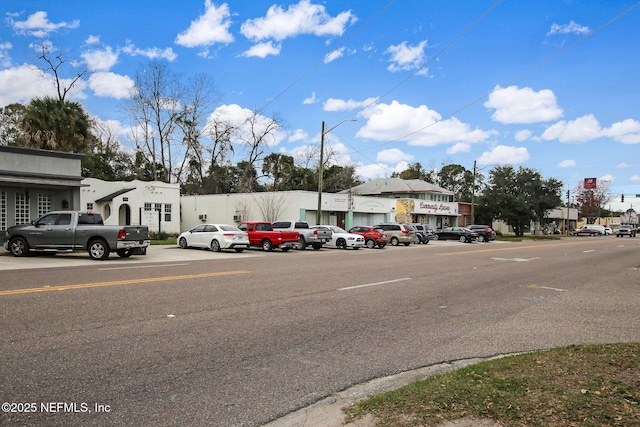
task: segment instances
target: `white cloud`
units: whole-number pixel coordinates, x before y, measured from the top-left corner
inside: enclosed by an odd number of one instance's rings
[[[616,165],[617,170],[618,169],[628,168],[632,166],[631,165],[625,162],[623,162]]]
[[[339,36],[343,34],[347,24],[355,22],[356,18],[350,11],[342,12],[334,18],[327,13],[323,5],[313,4],[308,0],[303,0],[296,4],[290,5],[286,10],[279,6],[273,4],[268,10],[266,16],[245,21],[241,26],[241,33],[249,39],[257,41],[271,39],[278,41],[304,34],[309,34],[319,36]]]
[[[260,43],[254,45],[242,54],[242,56],[247,57],[255,57],[264,58],[270,55],[279,55],[282,47],[281,44],[274,44],[273,42],[269,41],[270,42]]]
[[[452,154],[471,152],[471,144],[465,143],[457,143],[455,144],[454,144],[446,150],[447,154],[453,155]]]
[[[468,124],[461,122],[456,118],[442,119],[440,114],[424,105],[416,107],[392,101],[392,104],[379,104],[366,111],[368,119],[366,125],[359,130],[356,136],[381,141],[388,141],[405,140],[409,145],[420,146],[435,146],[443,144],[475,143],[485,141],[498,132],[494,131],[485,131],[478,129],[472,129]]]
[[[385,52],[391,55],[391,63],[387,69],[392,72],[407,71],[411,71],[419,69],[425,62],[425,53],[424,51],[427,45],[427,41],[425,40],[414,46],[408,46],[406,41],[398,45],[391,45]],[[426,73],[427,69],[422,72]]]
[[[309,136],[307,132],[301,129],[296,129],[296,130],[291,133],[290,134],[288,139],[289,141],[290,142],[305,141],[307,140]]]
[[[614,176],[610,174],[606,174],[599,178],[599,181],[602,182],[612,182],[615,180]]]
[[[109,72],[98,72],[91,75],[88,80],[88,84],[97,96],[108,97],[119,99],[128,98],[135,85],[134,81],[130,77]]]
[[[40,38],[46,38],[51,32],[55,32],[59,29],[64,28],[74,29],[79,27],[79,21],[75,20],[68,22],[53,23],[48,20],[47,12],[39,11],[32,14],[24,21],[14,21],[10,19],[10,22],[13,28],[18,34],[25,35],[29,35]]]
[[[521,142],[530,139],[533,133],[529,130],[520,130],[515,133],[514,137],[516,141]]]
[[[532,89],[527,87],[521,88],[514,86],[510,86],[506,88],[501,88],[498,84],[490,95],[488,100],[483,104],[487,108],[496,110],[492,115],[492,119],[498,122],[506,124],[528,124],[556,120],[562,117],[563,111],[557,104],[556,98],[554,92],[548,89],[542,90],[536,92]]]
[[[634,175],[629,179],[634,182],[639,182],[640,180],[640,175]]]
[[[598,120],[591,113],[571,121],[560,121],[548,127],[543,133],[540,138],[544,140],[557,140],[564,143],[581,143],[597,139],[603,137],[607,137],[624,144],[636,144],[640,143],[640,122],[632,119],[627,119],[613,124],[608,128],[602,128]]]
[[[397,163],[403,161],[409,161],[413,160],[414,156],[410,154],[405,153],[399,149],[395,148],[383,150],[377,153],[376,160],[380,162],[393,163]]]
[[[88,45],[98,44],[100,42],[100,38],[99,36],[89,35],[87,39],[85,40],[85,44]]]
[[[603,130],[603,135],[610,137],[619,142],[626,144],[635,144],[640,143],[640,121],[631,119],[627,119],[620,122],[614,123],[611,127]]]
[[[307,98],[304,99],[303,102],[304,105],[309,105],[314,104],[319,101],[316,98],[316,94],[314,91],[311,96]]]
[[[510,146],[498,145],[490,151],[484,152],[477,161],[480,164],[485,164],[489,165],[494,164],[517,164],[525,162],[530,158],[527,148]]]
[[[252,133],[262,134],[272,121],[272,119],[258,114],[256,118],[251,123],[247,120],[255,114],[252,110],[244,108],[236,104],[223,105],[215,109],[211,114],[209,120],[215,120],[219,122],[225,122],[235,126],[237,129],[233,142],[243,144],[247,141],[252,141]],[[286,132],[282,129],[278,129],[267,136],[264,141],[267,146],[274,147],[284,140],[287,136]]]
[[[131,43],[128,43],[121,51],[131,56],[142,56],[146,57],[150,59],[164,59],[170,62],[172,62],[177,58],[177,54],[170,48],[161,49],[156,47],[152,48],[142,49],[137,47]]]
[[[0,67],[10,67],[11,65],[11,60],[8,51],[12,48],[12,44],[10,42],[6,42],[4,43],[0,43]]]
[[[356,165],[356,174],[360,177],[366,180],[371,180],[390,176],[390,172],[393,168],[383,164],[371,164],[367,165]]]
[[[324,63],[326,64],[331,62],[343,56],[344,56],[344,54],[345,48],[343,47],[333,51],[328,55],[324,58]]]
[[[81,55],[90,71],[107,71],[117,63],[118,57],[118,53],[114,52],[110,46],[108,46],[103,49],[96,49],[82,53]]]
[[[547,35],[564,34],[574,34],[581,35],[585,34],[589,32],[589,27],[580,25],[571,20],[569,24],[560,25],[556,23],[552,24],[551,28],[547,34]]]
[[[225,3],[218,7],[209,0],[205,0],[205,11],[203,15],[199,16],[196,20],[192,21],[188,29],[178,35],[175,40],[176,44],[189,48],[210,46],[216,43],[222,43],[227,44],[233,42],[233,35],[229,32],[229,28],[232,23],[230,19],[230,13],[228,5]]]
[[[349,111],[368,107],[373,105],[377,98],[369,98],[362,101],[356,101],[351,99],[347,100],[343,100],[334,98],[330,98],[323,104],[323,110],[336,112],[343,111]]]
[[[574,160],[564,160],[559,163],[558,162],[558,167],[562,168],[566,168],[575,167],[576,165],[576,161]]]
[[[54,87],[53,80],[49,75],[42,75],[42,72],[34,67],[26,64],[21,66],[2,70],[0,70],[0,105],[7,105],[11,103],[28,103],[32,98],[46,96],[55,96],[56,92]]]

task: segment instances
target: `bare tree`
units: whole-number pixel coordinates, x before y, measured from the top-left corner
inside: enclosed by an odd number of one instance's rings
[[[245,124],[237,132],[238,137],[247,148],[247,156],[244,161],[244,168],[239,188],[241,192],[250,192],[254,190],[255,183],[254,179],[257,163],[263,158],[266,145],[275,141],[277,133],[281,126],[276,118],[270,118],[263,116],[254,111],[250,116],[246,118]]]
[[[239,215],[241,221],[248,220],[251,216],[251,203],[248,199],[244,199],[234,203],[234,208],[237,215]]]
[[[274,222],[279,219],[279,218],[286,207],[286,199],[283,194],[273,193],[264,193],[255,197],[256,203],[264,221],[270,222]]]
[[[54,82],[57,92],[58,100],[65,101],[68,93],[81,78],[86,75],[87,70],[85,69],[75,74],[69,83],[65,83],[65,79],[61,75],[62,67],[67,64],[75,66],[74,62],[63,59],[64,53],[60,51],[55,55],[51,52],[50,47],[43,43],[37,58],[47,64],[44,68],[39,68],[43,73],[52,72],[54,77]]]
[[[156,179],[168,182],[172,182],[172,142],[176,138],[175,133],[177,122],[181,114],[180,87],[178,76],[171,71],[165,62],[157,61],[150,61],[147,66],[136,73],[135,84],[127,110],[131,115],[138,127],[137,140],[138,149],[150,157],[153,174]]]

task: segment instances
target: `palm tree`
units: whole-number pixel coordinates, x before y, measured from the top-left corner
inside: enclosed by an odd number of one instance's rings
[[[80,104],[76,102],[72,102],[48,97],[33,99],[27,106],[23,120],[23,127],[29,147],[59,151],[82,153],[88,151],[90,139],[90,120]]]

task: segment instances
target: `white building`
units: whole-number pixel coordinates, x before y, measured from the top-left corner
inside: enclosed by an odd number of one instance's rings
[[[148,225],[152,232],[165,232],[169,234],[175,234],[180,232],[180,185],[156,181],[105,181],[93,178],[86,178],[81,181],[83,186],[80,191],[80,210],[98,211],[103,217],[105,224],[112,225]]]
[[[181,227],[183,231],[203,222],[236,224],[245,220],[268,221],[272,222],[281,219],[289,219],[306,221],[313,226],[318,223],[336,225],[348,229],[355,225],[372,225],[390,220],[390,214],[395,208],[396,201],[372,197],[352,196],[348,193],[323,193],[321,202],[322,210],[320,221],[317,221],[318,193],[306,191],[283,191],[281,192],[245,193],[182,196],[180,200],[181,210]]]

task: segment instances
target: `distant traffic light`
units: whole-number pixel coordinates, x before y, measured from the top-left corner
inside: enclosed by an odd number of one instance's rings
[[[624,194],[621,194],[621,202],[624,202]]]

